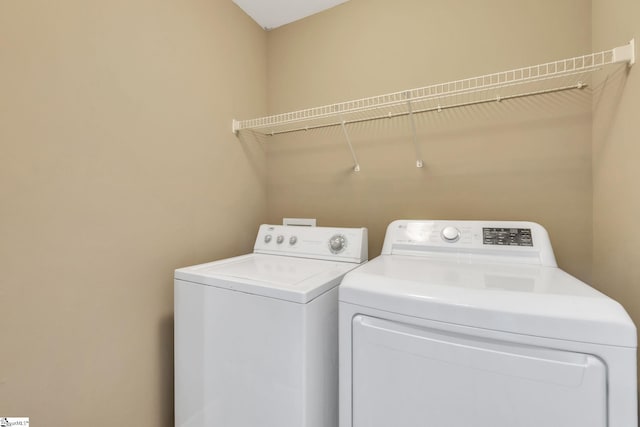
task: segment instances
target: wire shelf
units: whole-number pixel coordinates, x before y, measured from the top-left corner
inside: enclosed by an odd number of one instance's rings
[[[332,126],[343,126],[347,124],[415,114],[489,102],[498,102],[509,99],[564,90],[580,89],[590,84],[590,77],[592,72],[610,64],[626,62],[630,67],[635,61],[635,43],[632,39],[628,44],[609,50],[557,61],[423,87],[392,93],[248,120],[233,120],[232,127],[234,133],[244,130],[250,130],[267,135],[273,135]]]

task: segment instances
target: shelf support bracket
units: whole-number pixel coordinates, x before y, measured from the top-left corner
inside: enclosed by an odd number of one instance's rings
[[[421,154],[417,139],[417,133],[415,124],[415,120],[414,116],[409,92],[406,93],[408,111],[409,113],[409,118],[411,126],[412,134],[412,139],[416,154],[416,168],[424,168],[424,163]]]
[[[355,172],[359,172],[360,171],[360,167],[354,150],[348,133],[345,124],[346,124],[345,120],[341,120],[341,127],[351,153],[353,159],[354,165],[353,171]]]
[[[239,134],[240,126],[240,122],[237,120],[233,119],[232,122],[232,129],[233,133],[237,136]]]
[[[629,68],[635,64],[635,37],[628,44],[613,49],[613,57],[612,62],[616,63],[623,62],[627,62]]]

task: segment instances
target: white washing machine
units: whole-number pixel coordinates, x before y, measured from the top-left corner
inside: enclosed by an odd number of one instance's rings
[[[175,426],[184,427],[336,427],[338,416],[338,314],[337,287],[345,273],[367,260],[367,229],[360,228],[293,227],[262,225],[259,230],[253,253],[237,257],[176,270],[174,289],[175,327]]]
[[[381,256],[345,276],[340,288],[340,427],[637,427],[636,328],[621,305],[558,268],[547,233],[540,225],[527,222],[395,221],[388,227]]]

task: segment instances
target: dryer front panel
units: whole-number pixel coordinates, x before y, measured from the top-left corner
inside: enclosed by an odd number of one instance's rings
[[[607,422],[607,385],[606,367],[600,359],[591,355],[526,345],[427,328],[357,314],[352,321],[352,427],[431,427],[605,427]]]

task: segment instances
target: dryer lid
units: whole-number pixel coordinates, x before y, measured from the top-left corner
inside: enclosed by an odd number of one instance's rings
[[[636,328],[620,304],[556,267],[518,264],[489,264],[470,261],[465,262],[404,255],[382,255],[362,267],[346,275],[340,287],[340,301],[386,311],[437,321],[533,336],[636,348]]]
[[[177,279],[204,285],[219,287],[241,292],[286,300],[301,303],[306,303],[323,293],[338,285],[340,281],[346,272],[358,266],[359,264],[282,256],[261,254],[249,254],[241,256],[194,266],[179,269],[174,272]]]

